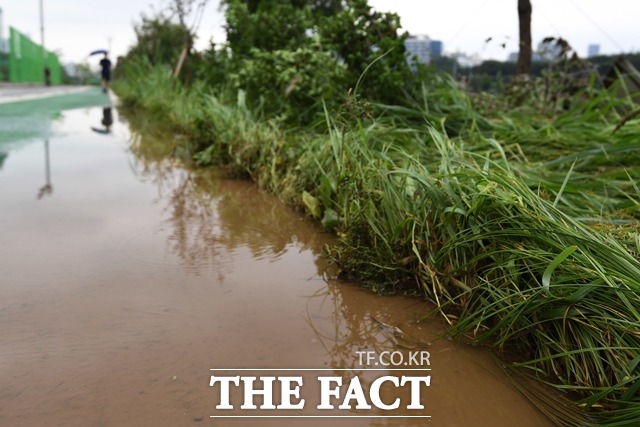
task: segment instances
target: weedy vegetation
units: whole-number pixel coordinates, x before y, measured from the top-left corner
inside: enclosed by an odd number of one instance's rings
[[[566,393],[570,403],[539,397],[545,392],[530,393],[558,425],[640,425],[640,162],[640,121],[635,104],[620,86],[604,89],[590,76],[578,90],[566,91],[560,86],[572,81],[559,67],[504,94],[466,94],[447,74],[405,64],[397,16],[373,12],[364,1],[328,2],[318,6],[226,0],[229,44],[189,56],[182,80],[172,79],[171,64],[159,62],[153,51],[140,46],[120,64],[115,87],[125,109],[140,110],[180,137],[179,155],[205,166],[223,167],[235,175],[246,176],[307,213],[340,237],[327,251],[346,276],[381,292],[416,293],[429,299],[450,326],[448,335],[491,347],[501,355],[505,369],[534,378]],[[172,23],[163,19],[147,27],[148,32],[171,30]],[[281,34],[277,29],[282,21],[296,23],[287,27],[294,34]],[[139,43],[154,39],[153,34],[144,34]],[[345,40],[336,40],[335,34],[346,34]]]

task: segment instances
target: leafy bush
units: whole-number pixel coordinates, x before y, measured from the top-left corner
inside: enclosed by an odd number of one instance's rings
[[[260,107],[268,116],[282,114],[290,123],[309,123],[313,117],[323,111],[322,102],[332,105],[339,104],[346,94],[340,91],[345,78],[345,66],[336,61],[329,53],[307,47],[294,50],[278,50],[269,52],[253,49],[250,57],[240,60],[236,71],[227,76],[228,82],[233,89],[246,91],[253,108]]]

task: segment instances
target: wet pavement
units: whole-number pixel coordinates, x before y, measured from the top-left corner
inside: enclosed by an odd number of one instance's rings
[[[0,139],[0,218],[2,277],[0,287],[0,426],[324,426],[330,424],[340,426],[545,426],[551,424],[517,391],[487,351],[439,339],[444,327],[438,318],[424,319],[430,307],[420,299],[374,295],[352,284],[336,281],[322,251],[333,237],[250,182],[229,179],[214,170],[191,169],[170,157],[178,145],[175,138],[136,134],[114,108],[100,104],[66,110],[47,117],[46,131],[20,139]],[[304,383],[299,396],[308,403],[300,410],[242,410],[240,388],[233,387],[229,397],[234,410],[216,409],[223,393],[218,383],[211,386],[211,376],[299,376]],[[380,390],[382,404],[401,399],[400,409],[355,409],[338,409],[347,391],[344,386],[333,410],[318,410],[322,389],[317,386],[320,376],[340,377],[347,384],[357,378],[369,392],[377,378],[430,376],[430,385],[418,384],[423,409],[407,409],[411,390],[393,387],[389,379]],[[0,129],[18,119],[7,112],[0,114]],[[231,418],[249,415],[262,418]],[[276,388],[277,402],[282,388]]]

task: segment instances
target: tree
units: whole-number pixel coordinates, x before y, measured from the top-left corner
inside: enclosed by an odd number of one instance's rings
[[[247,57],[253,49],[270,52],[278,50],[294,50],[309,44],[310,40],[307,36],[307,30],[313,27],[311,10],[305,1],[293,0],[286,1],[278,0],[222,0],[226,8],[226,27],[228,46],[236,57]]]
[[[530,72],[531,67],[532,53],[531,30],[531,22],[532,8],[530,0],[518,0],[519,33],[519,54],[515,73],[516,75],[527,74]]]
[[[134,30],[136,34],[136,43],[126,55],[126,60],[135,57],[145,57],[151,65],[162,64],[173,66],[179,57],[186,39],[189,44],[193,43],[193,34],[186,28],[179,24],[175,23],[168,17],[163,14],[159,14],[154,17],[148,17],[142,14],[142,22],[134,26]]]
[[[324,15],[318,21],[318,29],[321,42],[325,48],[336,53],[340,60],[344,61],[348,68],[350,88],[354,88],[355,84],[366,71],[359,91],[363,97],[386,103],[397,103],[401,98],[410,71],[406,61],[404,42],[408,35],[398,33],[401,26],[399,15],[392,13],[383,13],[373,10],[368,4],[367,0],[348,0],[343,3],[342,9],[331,15]]]
[[[118,61],[118,68],[120,73],[126,73],[127,65],[142,60],[153,66],[162,64],[172,68],[174,77],[178,76],[183,66],[190,69],[184,72],[187,76],[182,80],[188,80],[192,77],[193,69],[198,65],[192,62],[187,66],[184,60],[197,56],[192,50],[196,35],[196,31],[208,0],[170,0],[170,4],[164,9],[149,16],[142,14],[141,22],[133,24],[136,37],[136,42],[123,59]],[[190,25],[186,22],[190,19],[194,22]]]
[[[208,0],[198,0],[194,10],[194,4],[197,0],[173,0],[169,8],[178,18],[179,25],[185,30],[184,32],[183,47],[173,72],[173,77],[177,78],[181,70],[185,60],[188,54],[191,50],[193,46],[194,34],[195,34],[204,10]],[[194,11],[194,24],[190,27],[187,25],[186,20],[188,16],[192,14]]]
[[[365,74],[358,89],[358,96],[386,103],[396,103],[401,97],[409,71],[405,56],[404,41],[407,34],[399,34],[400,20],[397,14],[377,12],[369,6],[367,0],[223,0],[226,10],[226,27],[228,43],[234,58],[242,59],[259,57],[265,59],[264,52],[274,52],[275,56],[286,57],[275,52],[284,50],[294,52],[300,49],[311,49],[328,54],[345,69],[344,87],[339,88],[346,93],[355,87],[361,76]]]

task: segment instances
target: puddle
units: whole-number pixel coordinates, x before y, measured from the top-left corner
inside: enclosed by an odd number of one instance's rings
[[[330,423],[342,426],[542,426],[551,424],[516,391],[486,351],[436,339],[442,331],[441,321],[419,322],[428,307],[422,302],[411,298],[374,296],[355,285],[333,281],[321,249],[332,237],[249,182],[227,179],[214,171],[191,171],[162,155],[167,148],[148,138],[138,138],[131,145],[129,130],[115,112],[109,133],[96,132],[104,118],[102,108],[68,110],[53,124],[49,141],[32,140],[5,156],[0,175],[0,221],[2,276],[0,283],[0,426],[179,426],[202,425],[229,426],[323,426]],[[332,410],[321,414],[335,416],[376,415],[368,418],[209,418],[218,414],[219,388],[208,386],[214,368],[227,375],[246,375],[237,369],[310,369],[275,374],[300,375],[309,385],[323,375],[360,378],[367,386],[381,375],[413,375],[416,371],[362,371],[357,354],[379,354],[385,351],[407,358],[412,351],[429,351],[429,371],[418,371],[431,377],[431,385],[422,389],[423,410]],[[303,389],[309,407],[288,415],[316,415],[317,389]],[[392,402],[395,390],[387,384],[381,391],[382,401]],[[267,371],[256,371],[254,376],[265,376]],[[405,418],[415,414],[432,418]],[[252,413],[272,415],[268,410]]]

